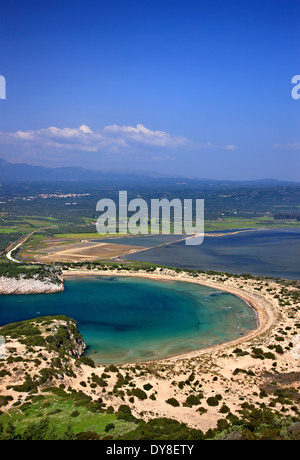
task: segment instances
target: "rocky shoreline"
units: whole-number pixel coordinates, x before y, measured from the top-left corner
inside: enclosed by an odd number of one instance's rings
[[[0,279],[0,295],[21,294],[48,294],[53,293],[60,292],[64,291],[64,286],[63,279],[59,279],[55,283],[50,279],[41,280],[33,278],[28,279],[20,277],[21,278],[11,278],[2,276]]]

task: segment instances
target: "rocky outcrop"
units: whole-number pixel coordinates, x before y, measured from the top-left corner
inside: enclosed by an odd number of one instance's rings
[[[0,277],[0,294],[6,295],[13,294],[48,294],[52,293],[61,292],[64,290],[64,284],[62,278],[55,282],[51,279],[47,279],[42,280],[33,278],[27,279],[22,277],[16,278],[12,278]]]
[[[20,395],[25,396],[30,392],[50,387],[58,387],[61,383],[69,384],[71,378],[76,379],[78,373],[83,373],[82,368],[85,364],[78,360],[83,354],[86,348],[84,340],[77,328],[76,321],[63,315],[46,316],[5,325],[0,328],[0,336],[2,336],[2,343],[6,344],[2,358],[4,360],[0,370],[0,406],[5,406],[12,401],[18,401]],[[9,395],[9,399],[1,402],[1,395]]]
[[[68,319],[67,321],[54,319],[53,318],[51,326],[52,328],[51,334],[53,341],[59,348],[63,348],[66,353],[76,358],[80,358],[83,354],[86,348],[86,345],[81,334],[79,332],[77,328],[75,320]],[[50,339],[49,343],[52,341]]]

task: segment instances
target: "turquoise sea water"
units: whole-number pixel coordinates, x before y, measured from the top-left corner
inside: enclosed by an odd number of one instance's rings
[[[62,293],[43,295],[0,296],[0,325],[41,316],[62,314],[78,320],[78,327],[88,346],[86,353],[98,363],[114,363],[118,364],[156,359],[203,348],[237,338],[256,327],[256,319],[254,311],[241,299],[230,294],[192,283],[177,281],[164,281],[127,277],[96,277],[74,278],[66,280],[66,290]]]

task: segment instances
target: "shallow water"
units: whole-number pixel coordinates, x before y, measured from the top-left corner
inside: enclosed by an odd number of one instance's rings
[[[41,316],[62,314],[78,320],[78,327],[88,346],[86,354],[99,363],[118,363],[137,362],[161,358],[202,348],[234,339],[256,328],[256,317],[254,312],[246,303],[236,296],[192,283],[177,281],[163,281],[126,277],[96,277],[74,278],[66,280],[66,290],[61,293],[46,295],[1,296],[0,313],[0,325]]]
[[[154,248],[126,256],[126,260],[141,261],[176,267],[227,272],[232,273],[247,273],[260,276],[268,276],[292,279],[300,279],[300,228],[294,229],[277,229],[249,231],[244,231],[240,233],[215,237],[205,237],[203,244],[196,246],[187,246],[184,241]],[[154,246],[155,237],[151,237],[151,245]]]

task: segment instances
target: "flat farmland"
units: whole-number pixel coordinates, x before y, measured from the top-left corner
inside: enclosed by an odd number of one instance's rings
[[[59,262],[67,262],[96,261],[102,259],[109,259],[126,255],[144,249],[136,246],[110,243],[101,241],[98,242],[85,240],[80,242],[74,242],[66,240],[49,238],[43,240],[40,245],[36,244],[32,245],[28,245],[20,255],[27,260],[46,263]]]

